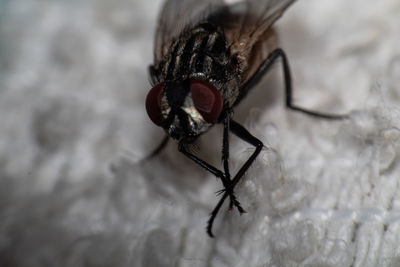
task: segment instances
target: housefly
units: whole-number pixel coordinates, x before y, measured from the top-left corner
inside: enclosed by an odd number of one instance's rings
[[[176,141],[180,152],[222,181],[224,189],[220,191],[222,197],[210,215],[207,226],[207,233],[213,238],[212,226],[216,216],[225,200],[229,197],[230,209],[235,207],[241,214],[246,213],[234,193],[235,187],[258,156],[263,147],[263,143],[232,118],[232,110],[262,78],[279,58],[282,62],[286,95],[286,107],[317,117],[332,119],[340,119],[344,116],[326,114],[303,109],[292,104],[292,91],[289,64],[284,51],[278,47],[272,25],[296,0],[244,0],[240,1],[214,0],[167,0],[162,8],[155,37],[154,64],[149,67],[150,77],[153,86],[146,98],[146,110],[151,120],[166,131],[166,136],[149,158],[159,153],[166,145],[170,137]],[[222,160],[223,164],[222,171],[201,159],[188,150],[187,146],[192,143],[201,135],[205,133],[216,123],[223,124]],[[255,150],[235,175],[231,174],[229,168],[229,132],[255,147]]]

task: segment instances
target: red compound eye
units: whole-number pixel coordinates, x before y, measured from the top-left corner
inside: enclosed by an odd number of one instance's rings
[[[149,92],[146,98],[146,109],[147,113],[150,118],[156,125],[161,126],[163,119],[161,112],[160,106],[161,102],[162,92],[165,86],[164,82],[153,87]]]
[[[222,108],[222,98],[220,93],[215,87],[210,84],[200,80],[191,80],[190,85],[190,89],[195,107],[202,116],[206,122],[213,123],[217,122],[217,120],[221,112]]]

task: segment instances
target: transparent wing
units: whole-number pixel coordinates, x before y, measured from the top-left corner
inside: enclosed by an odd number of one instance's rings
[[[231,43],[236,43],[240,40],[248,45],[249,45],[273,25],[273,24],[295,0],[244,0],[240,1],[236,1],[231,5],[223,10],[215,16],[213,16],[217,24],[223,24],[228,38]]]
[[[268,55],[277,45],[274,32],[272,26],[276,20],[280,18],[284,12],[296,0],[242,0],[228,6],[211,15],[210,20],[223,27],[227,40],[233,54],[237,54],[242,62],[244,71],[242,78],[242,85],[246,82],[258,68],[259,65],[265,60]]]
[[[154,56],[155,60],[159,60],[163,58],[172,43],[187,26],[195,24],[217,10],[224,6],[224,0],[166,0],[162,9],[159,19],[156,34],[155,41]]]

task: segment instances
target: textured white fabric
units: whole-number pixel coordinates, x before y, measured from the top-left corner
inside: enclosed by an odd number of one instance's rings
[[[350,120],[330,122],[285,110],[279,64],[235,111],[234,117],[265,144],[266,148],[235,191],[247,213],[241,216],[224,206],[215,223],[215,240],[205,234],[207,216],[219,199],[214,193],[223,187],[220,182],[180,154],[172,141],[160,156],[143,164],[138,162],[162,140],[162,130],[153,125],[144,112],[144,99],[149,89],[147,67],[151,63],[154,29],[161,1],[123,0],[53,1],[1,0],[0,8],[0,266],[323,266],[400,266],[400,167],[399,163],[400,115],[400,4],[399,0],[297,1],[277,24],[282,48],[287,52],[292,70],[295,104],[315,110],[336,113],[350,113]],[[217,126],[198,140],[198,155],[220,167],[221,126]],[[233,136],[231,140],[231,165],[233,174],[255,149]]]

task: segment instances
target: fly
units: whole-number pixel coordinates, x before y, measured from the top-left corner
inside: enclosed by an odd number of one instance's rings
[[[219,192],[223,195],[210,215],[207,226],[207,233],[213,238],[212,228],[213,223],[224,201],[229,197],[229,209],[236,208],[241,214],[246,212],[234,194],[235,187],[255,160],[263,148],[263,143],[232,118],[232,110],[261,79],[278,59],[282,59],[286,98],[286,107],[316,117],[330,119],[341,119],[345,116],[327,114],[311,111],[292,105],[292,90],[289,64],[283,49],[277,48],[273,24],[295,0],[241,0],[230,4],[222,0],[167,0],[161,12],[155,39],[154,64],[148,68],[153,87],[146,96],[146,110],[151,120],[166,131],[166,136],[158,147],[149,157],[155,156],[164,148],[170,138],[177,141],[179,151],[206,170],[221,180],[224,188]],[[223,123],[223,133],[222,154],[223,170],[218,169],[192,153],[187,149],[187,145],[193,143],[198,137],[206,132],[216,123]],[[236,174],[232,175],[229,169],[229,131],[256,149]]]

